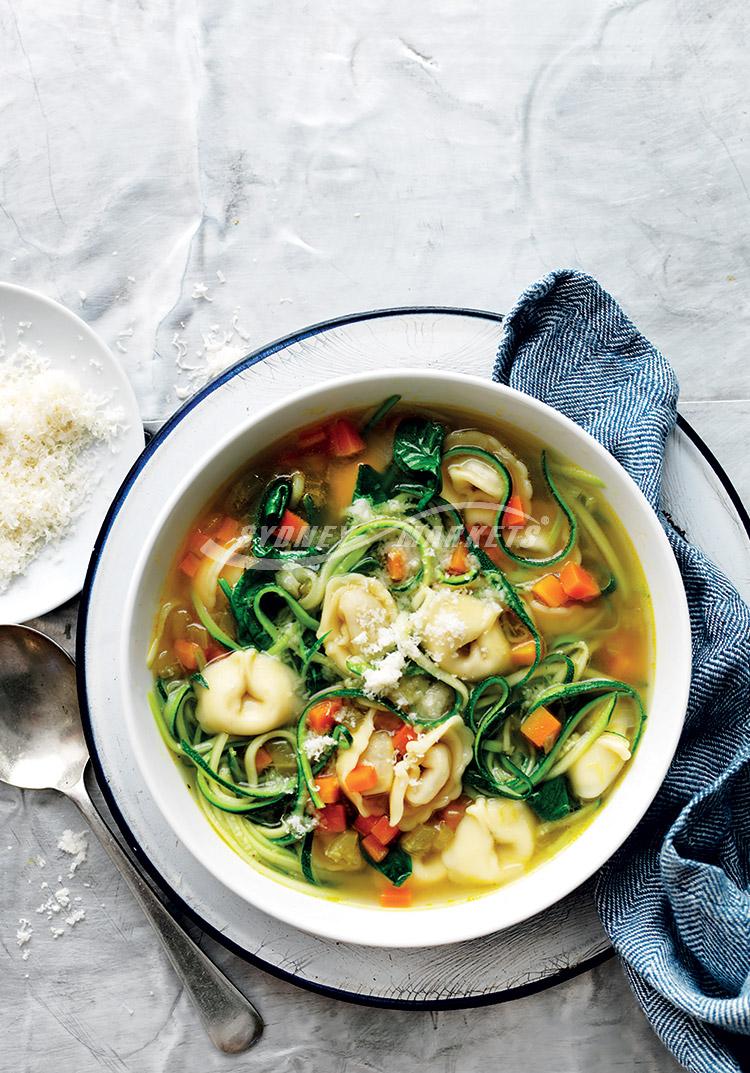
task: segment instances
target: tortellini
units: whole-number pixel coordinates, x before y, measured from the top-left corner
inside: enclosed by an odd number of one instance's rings
[[[235,652],[208,665],[202,673],[208,688],[196,684],[197,703],[196,716],[203,729],[208,733],[225,733],[244,736],[251,736],[267,732],[288,724],[298,712],[301,705],[297,691],[298,679],[291,669],[274,656],[251,648]]]
[[[631,757],[630,738],[632,731],[631,715],[628,702],[622,700],[618,703],[607,730],[597,737],[591,746],[571,763],[566,770],[572,792],[581,800],[592,800],[602,795],[611,785],[617,777],[625,764]],[[582,730],[586,729],[584,724]]]
[[[562,634],[579,635],[585,635],[591,619],[600,613],[600,609],[596,602],[588,603],[574,602],[558,607],[548,607],[541,601],[534,598],[529,601],[529,606],[534,622],[541,633],[551,638]]]
[[[404,831],[409,831],[429,818],[432,814],[460,796],[462,788],[462,776],[471,758],[473,737],[460,716],[456,715],[419,736],[407,744],[404,756],[395,765],[393,782],[389,797],[389,822]]]
[[[374,726],[374,709],[369,709],[352,732],[352,742],[348,749],[338,751],[335,764],[338,781],[360,813],[365,816],[370,815],[374,807],[369,798],[382,795],[389,792],[393,784],[395,755],[390,735],[385,731],[375,731]],[[376,768],[378,779],[376,785],[364,796],[347,788],[346,781],[350,773],[361,762],[367,762]]]
[[[501,798],[494,799],[478,798],[468,808],[457,828],[452,842],[442,853],[427,855],[424,859],[414,858],[414,882],[424,885],[448,878],[455,883],[493,885],[505,882],[521,873],[534,853],[536,837],[536,820],[530,808],[524,802]]]
[[[444,461],[442,470],[444,498],[461,509],[467,526],[493,525],[505,487],[504,479],[493,466],[478,457],[459,455]],[[513,491],[520,497],[525,514],[530,511],[533,491],[526,466],[494,436],[470,429],[448,434],[444,446],[445,451],[458,446],[477,446],[494,455],[502,461],[510,472],[513,484]],[[481,507],[482,502],[492,506]]]
[[[375,578],[353,573],[330,579],[326,587],[318,638],[327,635],[324,644],[326,654],[344,674],[348,672],[347,661],[360,656],[370,660],[393,646],[394,638],[390,628],[395,620],[397,609],[393,598],[383,583]]]
[[[389,731],[374,729],[374,709],[370,709],[353,732],[350,748],[338,753],[336,764],[337,777],[346,794],[363,816],[382,811],[382,797],[387,794],[389,823],[408,832],[459,796],[462,788],[462,777],[471,757],[472,735],[459,716],[454,716],[408,743],[403,757],[398,761]],[[377,783],[364,794],[351,791],[346,785],[347,777],[359,763],[368,763],[376,769]]]
[[[424,649],[441,668],[467,681],[475,681],[494,674],[504,674],[512,668],[511,647],[500,622],[502,606],[494,599],[481,599],[469,593],[458,592],[448,587],[430,591],[415,618]]]

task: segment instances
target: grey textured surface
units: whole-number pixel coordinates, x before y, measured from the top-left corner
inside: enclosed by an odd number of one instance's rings
[[[714,450],[746,500],[750,499],[750,468],[744,448],[750,411],[746,233],[748,190],[746,6],[739,0],[650,0],[492,5],[466,0],[433,0],[406,10],[394,5],[214,2],[84,5],[80,0],[14,1],[0,5],[5,54],[0,86],[4,128],[0,216],[4,278],[38,288],[83,313],[122,359],[149,420],[159,421],[176,406],[177,353],[193,366],[205,363],[204,335],[224,360],[305,324],[354,309],[424,302],[504,309],[530,280],[558,265],[576,265],[596,275],[672,360],[681,378],[684,412]],[[647,1026],[614,962],[540,995],[490,1009],[433,1015],[361,1009],[300,992],[216,951],[236,979],[253,991],[268,1023],[266,1038],[250,1056],[232,1060],[213,1054],[135,906],[95,846],[68,887],[84,900],[88,919],[55,941],[42,914],[40,884],[64,873],[54,845],[65,825],[80,829],[71,807],[53,797],[1,794],[0,885],[15,896],[2,902],[0,998],[5,1014],[0,1069],[29,1072],[288,1069],[482,1071],[499,1061],[529,1071],[676,1069]],[[23,963],[13,939],[18,915],[34,922],[33,954]],[[212,302],[191,296],[205,282]],[[48,861],[42,870],[29,857],[40,852]]]

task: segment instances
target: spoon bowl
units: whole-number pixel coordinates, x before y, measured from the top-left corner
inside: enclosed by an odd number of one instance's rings
[[[80,720],[73,663],[64,651],[43,635],[28,628],[0,625],[0,781],[25,789],[55,789],[67,794],[81,779],[89,757]]]

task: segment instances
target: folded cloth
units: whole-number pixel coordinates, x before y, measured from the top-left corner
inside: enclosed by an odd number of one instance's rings
[[[630,474],[659,515],[679,565],[687,593],[692,629],[693,673],[685,727],[676,755],[657,799],[630,839],[600,872],[595,890],[598,910],[635,993],[654,1029],[679,1062],[696,1073],[735,1073],[745,1067],[750,1029],[750,610],[725,575],[679,533],[660,511],[660,489],[665,442],[676,421],[677,379],[666,358],[641,335],[613,299],[591,278],[568,269],[552,273],[526,290],[506,319],[493,378],[538,398],[573,419],[608,449]]]

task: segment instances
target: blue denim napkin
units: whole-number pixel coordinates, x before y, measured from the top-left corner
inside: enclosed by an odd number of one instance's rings
[[[596,891],[598,910],[635,993],[654,1029],[679,1062],[696,1073],[738,1073],[749,1050],[744,1036],[750,1035],[750,611],[728,579],[696,548],[690,545],[660,512],[660,489],[665,442],[675,423],[678,383],[668,360],[639,333],[614,300],[591,278],[568,269],[552,273],[527,290],[507,317],[493,377],[560,410],[603,444],[632,476],[659,515],[679,565],[686,589],[692,626],[693,676],[684,731],[673,763],[658,797],[637,830],[599,874]]]

